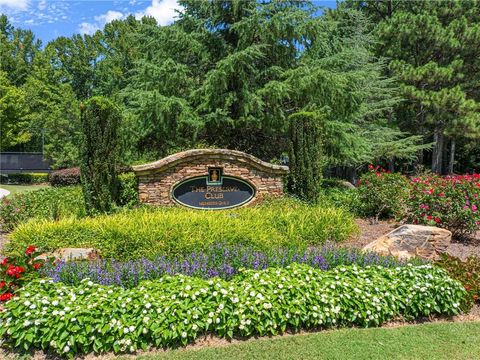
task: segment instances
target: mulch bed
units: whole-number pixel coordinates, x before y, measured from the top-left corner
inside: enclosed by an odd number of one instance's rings
[[[394,221],[378,221],[376,224],[366,219],[357,219],[356,222],[360,229],[360,234],[351,238],[346,242],[342,244],[343,246],[360,249],[377,238],[393,230],[400,225]],[[480,256],[480,232],[477,232],[475,236],[466,240],[462,240],[452,239],[451,244],[447,250],[447,252],[451,255],[464,259],[471,255],[475,255]]]

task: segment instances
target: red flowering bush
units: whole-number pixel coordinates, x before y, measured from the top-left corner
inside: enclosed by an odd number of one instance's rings
[[[383,218],[400,217],[404,212],[404,205],[405,201],[408,197],[409,189],[409,180],[404,176],[397,173],[391,173],[378,166],[369,165],[369,171],[361,176],[360,180],[357,183],[361,207],[360,212],[363,216],[373,217],[377,220],[382,217]]]
[[[452,231],[453,235],[457,237],[462,237],[470,235],[476,232],[480,227],[480,174],[474,174],[472,175],[450,176],[443,177],[434,175],[420,178],[412,178],[410,184],[410,194],[407,202],[408,210],[406,220],[416,224],[435,225]]]
[[[44,265],[45,261],[34,259],[40,254],[34,246],[28,246],[25,252],[25,255],[20,258],[5,258],[0,263],[0,301],[8,301],[14,296],[13,294],[16,289],[22,287],[24,283],[38,276],[38,270]]]

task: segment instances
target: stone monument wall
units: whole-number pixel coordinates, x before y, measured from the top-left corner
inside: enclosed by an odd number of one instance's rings
[[[178,153],[152,163],[132,167],[138,178],[139,188],[139,195],[141,202],[154,205],[173,205],[177,203],[172,195],[174,187],[186,179],[197,177],[207,176],[211,168],[220,169],[222,177],[234,177],[249,183],[255,189],[253,197],[248,203],[256,203],[267,197],[278,197],[283,196],[284,178],[288,171],[288,167],[267,163],[251,155],[238,151],[219,149],[196,149]]]

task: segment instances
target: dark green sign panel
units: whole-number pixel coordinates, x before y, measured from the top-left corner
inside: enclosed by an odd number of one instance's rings
[[[173,187],[172,197],[178,203],[185,206],[198,209],[227,209],[243,205],[252,200],[255,195],[255,188],[248,182],[234,177],[224,176],[221,177],[221,183],[216,184],[212,182],[211,176],[194,177],[183,181]]]

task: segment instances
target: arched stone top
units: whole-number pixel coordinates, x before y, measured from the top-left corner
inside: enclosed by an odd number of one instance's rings
[[[154,162],[137,166],[133,166],[133,171],[138,174],[157,172],[161,172],[182,163],[186,163],[204,158],[210,160],[229,160],[244,163],[246,166],[256,168],[265,172],[277,175],[287,175],[289,168],[286,166],[277,165],[266,162],[254,156],[237,150],[219,149],[193,149],[174,154]]]

